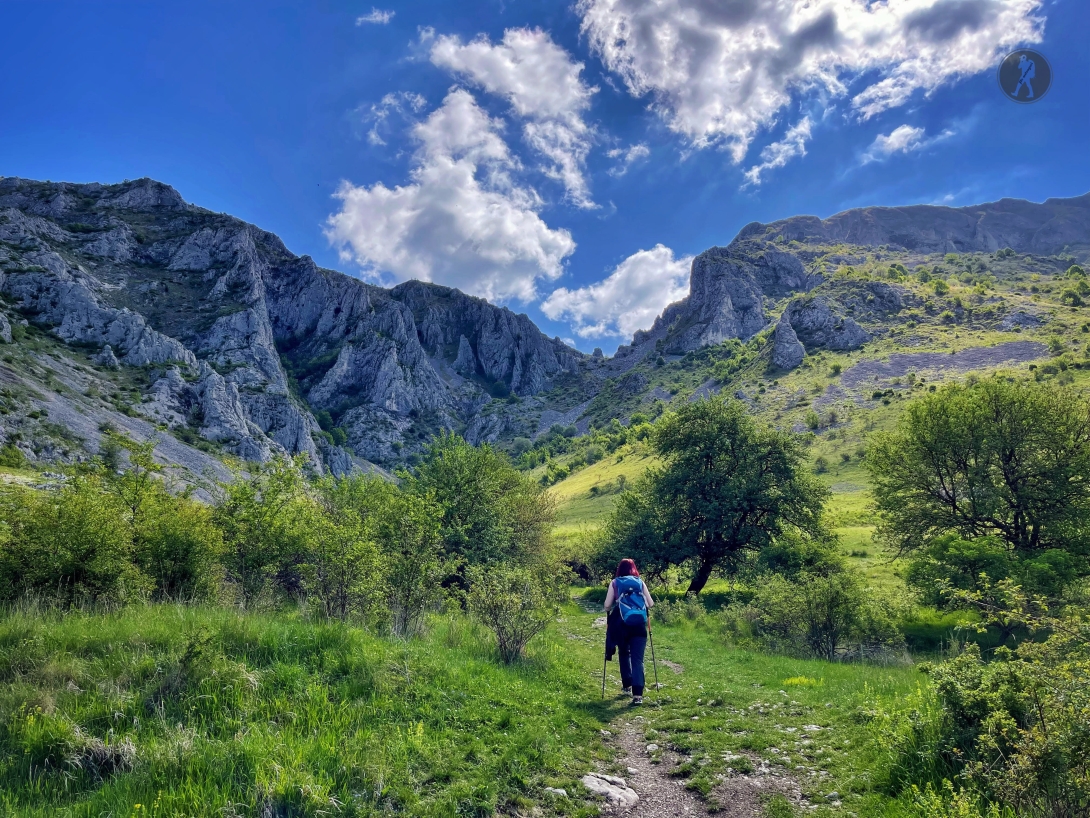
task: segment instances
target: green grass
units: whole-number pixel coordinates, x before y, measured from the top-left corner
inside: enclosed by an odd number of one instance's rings
[[[572,604],[522,663],[506,668],[495,661],[489,636],[457,614],[435,618],[427,636],[405,642],[376,637],[356,627],[311,621],[296,613],[260,614],[177,606],[137,607],[109,614],[14,612],[0,620],[0,814],[15,816],[369,815],[392,812],[426,816],[525,814],[595,815],[599,809],[577,783],[583,773],[594,769],[620,771],[600,733],[636,715],[617,694],[616,664],[609,665],[608,696],[600,698],[602,629],[594,626],[596,615]],[[829,664],[733,650],[715,629],[687,623],[655,630],[661,691],[650,691],[641,726],[649,740],[681,755],[683,764],[669,771],[714,803],[714,784],[732,768],[766,759],[795,776],[817,804],[834,788],[859,815],[905,815],[903,805],[874,791],[869,781],[880,755],[868,714],[911,693],[920,678],[914,669]],[[565,788],[570,798],[553,799],[543,792],[546,786]],[[662,660],[684,667],[675,674]],[[834,814],[823,805],[814,814]]]
[[[399,642],[376,638],[354,627],[305,621],[297,616],[243,615],[227,611],[164,606],[129,609],[116,614],[8,615],[0,625],[0,814],[21,816],[94,815],[221,815],[240,804],[242,815],[360,815],[391,811],[419,815],[483,815],[521,810],[547,785],[574,788],[574,774],[594,766],[600,715],[586,706],[595,685],[578,663],[563,658],[570,647],[552,638],[538,644],[524,664],[506,669],[493,661],[488,640],[459,616],[437,623],[426,640]]]

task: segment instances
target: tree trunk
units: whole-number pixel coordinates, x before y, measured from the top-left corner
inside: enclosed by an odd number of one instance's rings
[[[703,559],[700,564],[691,581],[686,593],[693,595],[698,595],[705,586],[715,565],[715,561],[708,559]]]

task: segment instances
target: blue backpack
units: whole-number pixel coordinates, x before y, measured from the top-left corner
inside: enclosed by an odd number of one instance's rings
[[[625,576],[614,579],[617,603],[622,621],[629,626],[646,626],[648,622],[648,613],[645,599],[643,593],[643,583],[639,578],[631,576]]]

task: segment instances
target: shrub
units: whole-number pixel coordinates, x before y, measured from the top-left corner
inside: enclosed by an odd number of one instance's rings
[[[830,373],[833,378],[840,375],[843,368],[842,364],[838,362],[834,362],[830,367]]]
[[[851,569],[825,574],[803,573],[793,580],[774,575],[761,579],[753,603],[756,633],[777,648],[801,652],[830,661],[846,657],[872,658],[887,654],[889,650],[901,647],[903,643],[896,626],[896,617],[892,603],[876,595],[867,588],[862,574]]]
[[[16,469],[22,469],[27,467],[27,460],[25,454],[15,445],[9,443],[0,448],[0,467]]]
[[[0,496],[0,517],[8,524],[3,532],[7,541],[0,550],[0,593],[8,602],[26,593],[39,595],[63,607],[84,602],[118,604],[143,598],[150,592],[152,583],[132,562],[133,546],[132,529],[126,524],[124,506],[105,489],[101,480],[93,475],[82,475],[69,480],[54,494],[19,488],[11,489]]]
[[[533,443],[529,438],[523,437],[516,437],[512,444],[512,454],[516,457],[520,456],[533,448]]]
[[[496,635],[499,657],[503,663],[510,664],[520,658],[528,642],[542,632],[555,617],[566,594],[568,578],[565,572],[553,566],[525,566],[510,564],[498,564],[489,567],[479,566],[471,569],[466,575],[471,587],[466,601],[471,614]]]
[[[224,565],[228,579],[238,591],[239,601],[244,607],[250,607],[272,588],[272,580],[277,577],[282,591],[293,582],[293,571],[282,572],[305,548],[305,529],[300,525],[303,498],[303,480],[300,461],[277,458],[257,468],[249,476],[238,472],[233,481],[219,487],[213,517],[224,538]]]
[[[401,491],[388,484],[376,481],[371,485],[372,493],[384,492],[387,497],[378,506],[375,518],[377,540],[385,557],[384,585],[391,629],[396,636],[409,637],[421,633],[425,616],[442,605],[449,593],[443,584],[456,570],[458,563],[444,554],[441,530],[442,510],[432,499]]]
[[[587,464],[592,464],[598,462],[603,458],[605,453],[601,446],[596,445],[592,445],[587,447],[583,455],[584,459]]]
[[[932,282],[932,288],[936,295],[946,295],[949,291],[949,286],[943,279],[934,279]]]

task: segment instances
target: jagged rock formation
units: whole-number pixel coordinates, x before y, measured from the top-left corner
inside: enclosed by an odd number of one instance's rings
[[[851,318],[841,315],[836,311],[828,298],[820,296],[798,298],[792,300],[785,311],[783,320],[788,321],[800,341],[809,349],[824,347],[831,350],[850,350],[859,348],[870,338],[869,334]]]
[[[588,356],[542,334],[529,318],[446,287],[412,281],[387,290],[317,266],[311,258],[294,256],[277,237],[236,219],[188,204],[169,186],[145,179],[118,185],[44,183],[0,177],[0,342],[8,343],[0,376],[9,385],[18,380],[15,359],[23,333],[49,339],[60,386],[48,384],[53,365],[26,356],[22,392],[1,386],[0,443],[15,441],[29,453],[73,458],[74,442],[54,439],[35,449],[27,440],[47,429],[23,423],[32,407],[48,411],[54,430],[72,428],[92,452],[102,426],[174,434],[163,446],[185,469],[204,469],[222,452],[260,461],[280,452],[306,453],[319,467],[341,473],[371,462],[390,466],[407,460],[440,429],[454,429],[475,444],[543,434],[555,423],[585,431],[591,421],[619,417],[652,400],[671,400],[680,389],[657,372],[702,348],[771,331],[770,362],[784,371],[803,364],[806,351],[854,349],[888,332],[888,325],[935,312],[932,293],[891,280],[879,263],[941,264],[943,252],[1012,250],[1053,256],[1036,258],[1045,274],[1090,254],[1090,196],[1035,204],[1010,200],[968,208],[863,208],[822,220],[809,216],[746,226],[728,246],[708,249],[693,261],[689,293],[609,359],[598,350]],[[700,395],[722,386],[706,361],[731,354],[729,349],[686,358],[686,378],[698,374]],[[983,304],[999,330],[1030,329],[1047,318]],[[874,275],[847,273],[850,265],[868,265]],[[1007,265],[1010,255],[995,253],[987,264]],[[968,308],[949,303],[955,321]]]
[[[824,220],[802,215],[769,224],[752,223],[743,228],[729,246],[711,248],[693,259],[688,297],[666,308],[650,330],[635,333],[632,344],[618,349],[618,357],[628,357],[651,342],[668,352],[684,353],[731,338],[746,339],[768,327],[767,302],[814,289],[826,280],[815,260],[825,252],[842,250],[841,257],[850,258],[853,250],[875,248],[924,253],[992,252],[1006,247],[1018,252],[1049,254],[1090,251],[1090,196],[1049,200],[1041,204],[1012,199],[964,208],[917,206],[895,208],[873,207],[846,211]],[[844,285],[836,292],[839,308],[878,316],[895,313],[904,307],[902,293],[884,282]],[[806,347],[854,348],[864,341],[865,332],[851,321],[841,328],[826,326],[823,308],[800,318],[815,327],[812,332],[792,323]]]
[[[805,355],[805,347],[799,340],[788,318],[781,318],[776,327],[773,338],[772,362],[778,369],[791,370],[801,365]]]
[[[0,181],[0,294],[31,320],[68,344],[92,351],[92,363],[105,369],[136,367],[154,371],[154,380],[136,411],[173,430],[188,429],[246,459],[263,461],[276,452],[303,453],[337,471],[351,466],[350,455],[327,441],[314,416],[328,410],[356,454],[382,462],[402,458],[440,428],[464,429],[495,395],[535,395],[562,373],[573,370],[585,356],[541,334],[529,319],[448,288],[413,282],[389,291],[316,266],[310,258],[293,256],[276,236],[240,221],[190,205],[169,186],[146,179],[119,185],[50,184],[4,177]]]

